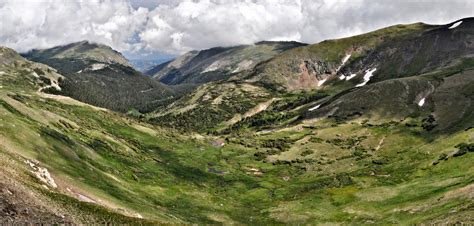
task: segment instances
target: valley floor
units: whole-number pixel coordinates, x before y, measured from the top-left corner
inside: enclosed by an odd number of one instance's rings
[[[173,130],[156,127],[106,110],[99,109],[64,98],[54,98],[32,92],[23,92],[3,87],[0,91],[0,219],[7,222],[142,223],[228,223],[251,224],[322,223],[389,224],[440,223],[472,223],[474,214],[474,156],[472,152],[462,154],[456,144],[473,142],[474,134],[472,129],[435,137],[426,133],[419,127],[408,127],[406,122],[382,122],[373,125],[359,119],[338,124],[326,119],[311,126],[298,125],[268,133],[250,133],[220,137],[183,134]]]

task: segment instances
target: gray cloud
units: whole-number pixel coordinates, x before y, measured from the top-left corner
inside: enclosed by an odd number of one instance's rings
[[[85,39],[103,43],[122,51],[155,52],[178,54],[193,49],[202,49],[211,47],[253,43],[262,40],[295,40],[310,43],[314,43],[327,39],[344,37],[362,33],[394,24],[420,22],[439,24],[448,23],[460,18],[474,16],[474,1],[466,0],[441,1],[437,0],[379,0],[238,0],[163,0],[159,1],[145,0],[66,0],[0,0],[0,45],[5,45],[23,51],[33,48],[43,48]]]

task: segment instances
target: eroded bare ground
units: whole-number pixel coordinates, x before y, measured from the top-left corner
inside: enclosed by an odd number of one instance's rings
[[[40,193],[35,189],[31,188],[37,185],[32,184],[30,185],[21,184],[21,182],[30,179],[31,176],[21,170],[25,168],[19,161],[4,153],[5,152],[0,152],[0,165],[2,166],[0,169],[0,224],[55,224],[59,223],[64,224],[70,224],[74,222],[72,218],[62,210],[54,205],[53,202]]]

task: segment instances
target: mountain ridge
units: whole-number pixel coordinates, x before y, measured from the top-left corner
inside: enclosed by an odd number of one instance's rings
[[[137,71],[133,68],[122,54],[105,45],[91,43],[87,41],[84,41],[42,50],[35,50],[23,55],[28,59],[46,64],[58,70],[65,78],[60,81],[60,86],[64,88],[54,94],[60,94],[68,96],[90,104],[111,109],[122,112],[135,111],[146,112],[151,111],[174,98],[175,93],[165,85],[148,77]]]
[[[116,63],[121,64],[125,66],[131,67],[131,65],[125,57],[119,52],[106,45],[90,42],[85,40],[83,41],[77,42],[46,49],[34,49],[27,52],[23,54],[25,56],[36,61],[41,60],[41,58],[56,58],[60,59],[69,58],[78,59],[93,60],[104,63]]]
[[[277,42],[263,41],[250,45],[243,45],[228,47],[216,47],[199,51],[192,51],[187,53],[168,63],[161,64],[147,73],[156,79],[161,81],[166,84],[173,85],[188,83],[200,84],[208,82],[227,79],[233,74],[237,73],[243,70],[247,70],[251,68],[255,65],[289,49],[306,45],[305,43],[291,42]]]

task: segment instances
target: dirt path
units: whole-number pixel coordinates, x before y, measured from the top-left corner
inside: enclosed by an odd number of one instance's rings
[[[386,137],[383,137],[379,142],[376,148],[375,147],[375,151],[378,151],[381,147],[383,144]]]
[[[228,126],[232,125],[238,122],[244,118],[250,117],[255,115],[267,109],[274,101],[278,100],[278,98],[273,98],[269,100],[261,103],[260,103],[256,106],[245,113],[244,113],[243,117],[241,114],[238,114],[234,115],[234,117],[225,123]]]

